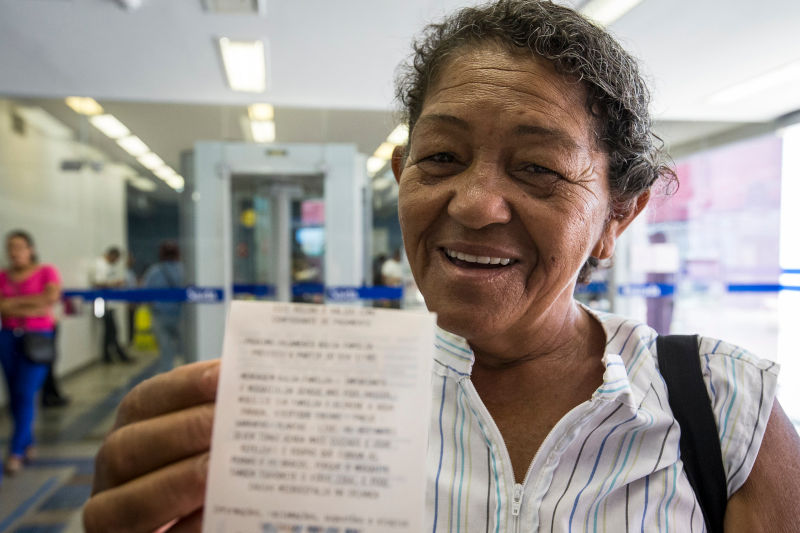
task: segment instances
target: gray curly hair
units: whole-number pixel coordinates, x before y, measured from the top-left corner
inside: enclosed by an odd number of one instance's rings
[[[612,200],[609,209],[609,218],[623,216],[634,206],[636,198],[661,180],[668,189],[678,181],[663,147],[663,142],[652,131],[652,123],[649,112],[650,93],[640,73],[636,60],[624,50],[613,37],[572,9],[543,0],[498,0],[483,6],[464,8],[439,23],[428,25],[413,45],[414,52],[408,62],[401,66],[396,82],[396,91],[403,117],[411,133],[422,110],[427,92],[451,58],[461,51],[490,42],[499,43],[514,52],[528,52],[549,60],[560,74],[583,83],[587,93],[586,110],[595,119],[597,142],[608,155],[609,169],[608,177]],[[578,282],[587,283],[598,260],[590,257],[579,273]]]

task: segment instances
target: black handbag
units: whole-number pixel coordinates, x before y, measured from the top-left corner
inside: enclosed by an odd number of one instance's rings
[[[30,362],[38,364],[49,364],[53,362],[56,355],[55,336],[51,333],[25,332],[22,336],[22,350],[25,356]]]

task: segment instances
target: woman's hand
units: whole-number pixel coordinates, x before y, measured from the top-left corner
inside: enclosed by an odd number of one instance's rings
[[[143,382],[132,390],[123,400],[119,408],[115,425],[97,454],[92,496],[84,508],[84,525],[87,533],[168,531],[172,533],[187,531],[200,531],[207,473],[219,364],[218,360],[186,365]]]
[[[49,294],[41,293],[42,294],[7,297],[0,301],[0,312],[4,315],[18,317],[30,317],[45,316],[49,313],[50,308],[53,304],[52,298]]]

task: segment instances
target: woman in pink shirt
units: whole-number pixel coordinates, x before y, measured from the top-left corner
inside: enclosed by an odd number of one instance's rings
[[[19,471],[25,459],[31,459],[33,452],[33,422],[35,414],[35,397],[43,383],[48,371],[48,365],[44,363],[35,363],[27,359],[22,350],[23,344],[22,337],[27,331],[53,335],[55,323],[52,313],[52,306],[60,299],[61,285],[59,273],[53,266],[39,264],[36,257],[33,240],[29,234],[23,231],[13,231],[5,238],[9,267],[0,273],[0,361],[7,383],[10,410],[15,425],[10,443],[10,451],[4,470],[9,476]]]

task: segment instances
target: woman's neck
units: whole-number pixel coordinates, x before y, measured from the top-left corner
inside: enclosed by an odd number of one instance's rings
[[[15,265],[11,265],[9,269],[10,273],[17,277],[24,275],[34,270],[36,266],[35,262],[30,264],[22,266]]]
[[[553,335],[545,337],[539,336],[527,340],[535,349],[524,349],[514,354],[489,354],[475,349],[475,361],[472,371],[472,380],[484,401],[499,400],[504,403],[526,391],[531,394],[538,393],[555,394],[559,388],[572,387],[588,383],[588,387],[581,387],[581,398],[601,384],[604,367],[602,360],[605,348],[606,336],[601,324],[576,302],[575,313],[562,321],[560,329],[551,324]],[[525,347],[525,340],[520,338],[518,347]]]
[[[554,305],[543,312],[538,313],[538,317],[528,319],[524,317],[507,330],[491,338],[481,339],[467,339],[475,354],[476,363],[489,367],[513,367],[519,364],[536,361],[557,361],[565,359],[583,359],[587,354],[596,355],[598,350],[601,358],[605,340],[598,341],[598,337],[604,339],[605,335],[600,324],[570,296],[569,301]]]

